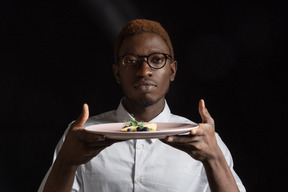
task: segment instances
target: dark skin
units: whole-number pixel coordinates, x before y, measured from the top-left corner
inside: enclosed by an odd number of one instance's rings
[[[165,95],[169,88],[170,82],[174,81],[177,69],[177,62],[169,58],[164,68],[157,70],[152,70],[145,61],[137,70],[127,69],[119,63],[113,64],[113,72],[117,82],[121,85],[124,95],[123,105],[129,113],[134,115],[137,120],[146,121],[148,122],[161,113],[165,105]],[[237,185],[221,150],[216,141],[214,121],[207,109],[203,100],[199,101],[199,112],[203,122],[199,124],[199,128],[191,130],[191,134],[187,136],[168,136],[163,142],[187,153],[193,158],[202,162],[205,169],[209,184],[212,191],[230,191],[228,192],[238,191]],[[89,162],[94,157],[102,150],[114,143],[122,141],[106,139],[102,136],[86,132],[83,128],[83,126],[89,116],[88,104],[84,104],[82,113],[76,121],[72,124],[61,149],[57,157],[47,180],[44,191],[62,192],[67,191],[71,191],[76,171],[79,165]],[[129,53],[133,53],[141,56],[150,54],[154,52],[169,53],[169,49],[163,39],[158,35],[149,33],[145,33],[127,37],[123,41],[119,51],[119,56]]]
[[[47,180],[43,191],[56,192],[65,192],[71,191],[76,171],[79,165],[84,164],[90,161],[94,157],[98,155],[102,150],[116,142],[122,142],[118,140],[105,139],[102,135],[98,135],[90,133],[84,130],[83,126],[89,117],[89,112],[88,105],[84,103],[82,112],[78,118],[71,126],[66,136],[65,141],[62,146],[54,163],[51,171]]]
[[[125,95],[123,105],[138,121],[149,121],[158,115],[164,109],[165,101],[165,96],[169,88],[170,82],[174,81],[177,69],[177,62],[170,59],[168,59],[166,64],[161,70],[152,70],[144,60],[139,69],[126,68],[121,64],[113,65],[113,69],[114,75],[117,81],[121,86],[124,94]],[[141,56],[148,55],[152,53],[163,53],[170,54],[169,49],[164,40],[155,34],[147,33],[146,34],[142,34],[130,36],[124,39],[119,51],[119,56],[129,53],[136,54]],[[143,84],[148,81],[147,85]],[[148,102],[150,104],[146,106]]]

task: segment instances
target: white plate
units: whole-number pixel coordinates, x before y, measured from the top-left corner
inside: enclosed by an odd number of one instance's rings
[[[155,138],[162,139],[166,137],[166,136],[183,134],[187,133],[188,134],[190,130],[197,128],[198,128],[198,124],[173,123],[156,123],[157,125],[157,131],[153,131],[133,132],[123,132],[120,130],[124,127],[124,123],[109,123],[107,124],[99,124],[85,127],[86,131],[101,135],[103,135],[108,138],[113,139],[140,139]]]

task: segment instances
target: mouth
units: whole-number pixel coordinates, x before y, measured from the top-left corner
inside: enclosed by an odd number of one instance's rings
[[[151,81],[141,81],[143,82],[136,83],[134,86],[134,88],[142,92],[143,92],[147,93],[152,91],[157,88],[157,84]]]

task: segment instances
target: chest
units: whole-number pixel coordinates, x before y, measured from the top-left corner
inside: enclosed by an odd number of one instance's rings
[[[167,145],[158,140],[153,142],[146,140],[132,140],[115,144],[106,149],[88,163],[82,166],[79,175],[79,177],[86,191],[120,191],[142,191],[187,191],[187,189],[197,186],[208,187],[202,185],[206,179],[205,172],[201,163],[193,159],[185,153]],[[196,191],[192,189],[188,191]]]

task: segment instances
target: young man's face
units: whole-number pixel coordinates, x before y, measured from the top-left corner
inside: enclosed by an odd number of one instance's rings
[[[124,94],[127,99],[139,105],[146,106],[152,105],[163,99],[169,88],[170,82],[174,80],[176,74],[177,66],[177,62],[172,60],[171,58],[168,58],[164,67],[160,69],[154,70],[150,68],[145,59],[145,61],[142,60],[141,64],[137,67],[126,67],[121,63],[121,59],[116,65],[113,66],[114,75],[117,81],[121,86]],[[144,33],[126,37],[123,41],[119,49],[119,56],[130,54],[135,54],[141,56],[147,56],[153,53],[160,53],[171,54],[168,47],[163,39],[159,35],[151,33]]]

